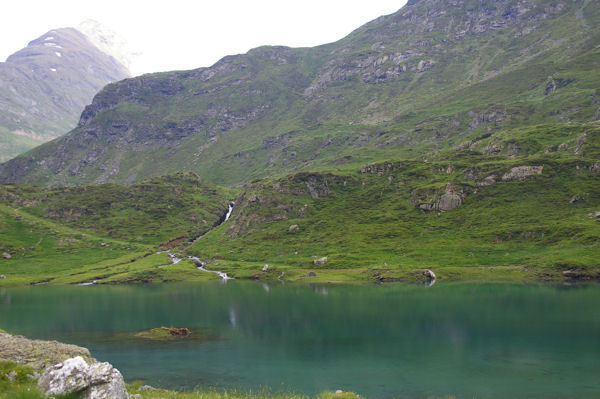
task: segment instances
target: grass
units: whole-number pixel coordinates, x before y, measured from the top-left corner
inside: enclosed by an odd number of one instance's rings
[[[74,284],[94,281],[103,284],[218,280],[218,275],[199,271],[186,254],[208,261],[207,269],[223,271],[236,278],[305,283],[352,283],[423,280],[422,269],[433,268],[439,280],[487,280],[518,281],[529,280],[596,279],[600,276],[598,260],[600,225],[593,216],[600,208],[600,188],[595,164],[600,155],[600,127],[596,124],[545,124],[518,129],[504,130],[477,137],[454,148],[440,151],[429,160],[389,161],[362,166],[358,171],[332,172],[305,172],[258,180],[233,191],[202,184],[195,175],[176,175],[129,186],[106,185],[48,190],[6,185],[0,211],[2,250],[11,254],[11,259],[0,259],[0,273],[7,276],[0,285],[19,285],[35,283]],[[444,194],[448,184],[462,197],[462,205],[447,212],[423,212],[421,204],[435,204]],[[235,198],[236,205],[231,219],[218,227],[202,230],[186,216],[190,214],[212,215],[209,224],[216,225],[229,200]],[[543,173],[512,181],[502,181],[515,167],[543,165]],[[171,205],[172,197],[157,195],[170,191],[192,196],[189,201]],[[128,196],[132,198],[115,207],[94,199]],[[133,206],[147,222],[131,223],[125,216]],[[171,248],[183,260],[174,266],[161,248]],[[90,229],[88,220],[101,219],[105,229]],[[214,193],[195,202],[195,190]],[[482,186],[481,182],[494,175],[495,184]],[[190,237],[211,230],[190,245]],[[314,260],[326,256],[325,265],[315,265]],[[74,220],[74,209],[85,210]],[[500,149],[491,155],[490,148]]]
[[[282,279],[310,281],[345,281],[350,274],[350,280],[372,280],[374,272],[383,270],[394,279],[411,279],[422,268],[434,268],[440,279],[561,279],[565,270],[577,270],[585,278],[597,278],[600,225],[591,215],[600,207],[598,175],[588,168],[597,159],[598,127],[541,125],[534,128],[506,131],[486,137],[487,142],[518,142],[521,149],[517,156],[501,155],[491,158],[482,154],[489,146],[478,139],[472,149],[449,151],[428,162],[409,161],[381,163],[362,168],[364,173],[337,174],[317,173],[301,173],[280,178],[266,179],[246,186],[230,222],[214,230],[188,248],[187,252],[212,262],[211,266],[234,276],[272,279],[286,272]],[[449,182],[463,196],[462,205],[448,212],[423,212],[417,207],[420,203],[435,202]],[[544,165],[542,176],[530,176],[522,181],[502,181],[500,177],[520,165]],[[476,182],[494,174],[499,182],[488,187],[479,187]],[[587,138],[579,154],[575,154],[576,141],[584,133]],[[323,267],[314,266],[313,260],[323,256],[329,257]],[[567,143],[559,153],[545,151],[560,143]],[[302,277],[309,270],[316,271],[316,277]],[[266,262],[270,267],[268,273],[259,273]]]
[[[127,385],[127,390],[130,395],[136,395],[140,398],[147,399],[161,398],[168,399],[220,399],[224,398],[235,399],[310,399],[310,396],[285,392],[273,392],[267,389],[259,392],[229,391],[207,391],[181,392],[152,388],[148,388],[140,382],[135,382]],[[31,378],[35,371],[31,367],[18,365],[12,362],[0,362],[0,399],[42,399],[47,397],[39,390],[35,379]],[[359,396],[351,392],[336,393],[330,392],[324,392],[314,397],[316,399],[355,399]],[[78,399],[82,395],[78,393],[52,396],[56,399]],[[11,372],[14,376],[11,380],[8,376]]]

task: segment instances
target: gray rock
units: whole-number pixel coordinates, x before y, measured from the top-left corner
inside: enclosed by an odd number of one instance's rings
[[[298,228],[298,225],[296,224],[292,225],[289,227],[289,230],[290,232]]]
[[[456,190],[452,184],[447,184],[445,191],[438,199],[432,202],[424,203],[419,204],[419,208],[424,211],[429,212],[444,212],[449,211],[461,205],[462,203],[462,196],[460,192]]]
[[[77,356],[84,358],[89,365],[97,361],[91,357],[88,349],[73,345],[65,344],[54,341],[31,340],[21,336],[8,334],[4,333],[0,333],[0,362],[5,361],[9,361],[29,366],[36,370],[41,371],[48,367]]]
[[[454,191],[454,189],[450,184],[446,186],[446,191],[440,198],[437,205],[437,210],[442,211],[448,211],[454,209],[462,204],[462,197]]]
[[[575,203],[584,199],[581,195],[577,194],[572,197],[569,202],[571,204]]]
[[[119,371],[113,367],[108,363],[95,363],[89,366],[82,357],[78,356],[47,368],[38,381],[38,385],[44,392],[47,396],[68,394],[75,392],[80,392],[83,399],[126,399],[128,396],[123,378]]]
[[[424,269],[423,274],[423,275],[429,279],[434,280],[436,279],[436,275],[435,274],[432,270],[428,269]]]
[[[327,256],[319,258],[318,259],[314,259],[313,263],[317,266],[321,266],[327,263]]]
[[[485,187],[490,186],[496,183],[496,177],[495,175],[491,175],[486,177],[481,181],[477,182],[477,186],[480,187]]]
[[[316,273],[312,271],[309,272],[305,275],[308,277],[315,277],[316,275]]]
[[[17,376],[16,370],[15,372],[14,370],[5,375],[11,382],[14,381],[14,380]]]
[[[128,398],[128,396],[123,378],[120,372],[107,362],[99,363],[90,366],[89,370],[90,386],[83,395],[83,399],[119,399]]]
[[[6,276],[2,274],[1,276],[0,274],[0,279],[5,279],[6,277]]]
[[[543,165],[541,166],[523,166],[513,167],[510,172],[508,172],[502,176],[502,180],[505,181],[523,180],[530,176],[537,175],[541,175],[543,170]]]
[[[11,255],[9,253],[5,252],[2,254],[3,258],[7,259],[11,259]]]
[[[88,365],[82,357],[78,356],[73,358],[68,359],[63,362],[47,368],[38,381],[38,385],[47,396],[56,395],[62,395],[74,392],[82,391],[89,386],[88,369]]]

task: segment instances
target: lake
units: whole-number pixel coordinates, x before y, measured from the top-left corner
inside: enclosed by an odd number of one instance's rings
[[[233,281],[227,283],[177,284],[138,286],[37,287],[0,289],[0,328],[32,338],[54,339],[87,347],[97,359],[110,362],[121,371],[127,381],[142,379],[152,386],[188,390],[193,388],[258,390],[265,388],[309,394],[338,389],[353,391],[367,398],[423,398],[453,396],[462,398],[600,398],[600,284],[570,286],[439,283],[431,287],[400,284],[377,286],[305,286]],[[172,342],[156,342],[124,338],[122,333],[162,326],[188,327],[210,332],[209,340],[187,339]]]

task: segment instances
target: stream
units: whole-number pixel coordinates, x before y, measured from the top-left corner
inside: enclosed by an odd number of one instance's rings
[[[233,279],[232,277],[228,276],[225,272],[209,270],[205,268],[206,264],[207,263],[194,256],[188,256],[188,258],[195,262],[198,270],[205,272],[214,273],[218,275],[222,278],[223,282]],[[228,205],[228,209],[224,216],[220,220],[213,228],[213,229],[220,226],[229,220],[233,211],[235,203],[231,201]],[[165,253],[169,256],[173,265],[177,264],[183,260],[183,258],[178,258],[170,249],[165,251],[160,251],[155,254],[160,254]],[[83,282],[75,285],[80,286],[90,286],[95,284],[101,281],[100,279],[96,279],[88,282]],[[212,230],[212,229],[191,241],[196,242],[200,238]]]

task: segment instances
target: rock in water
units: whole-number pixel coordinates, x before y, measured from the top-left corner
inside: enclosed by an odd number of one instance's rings
[[[435,274],[432,270],[428,269],[426,269],[423,271],[423,275],[427,277],[427,278],[431,280],[435,280],[436,279],[436,275]]]
[[[56,395],[63,395],[75,392],[80,392],[83,399],[126,399],[128,396],[122,376],[118,370],[114,368],[108,363],[94,363],[90,367],[82,357],[78,356],[73,358],[68,359],[63,362],[47,368],[38,381],[38,386],[44,391],[47,396]]]

